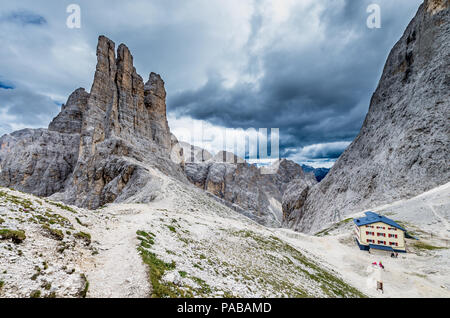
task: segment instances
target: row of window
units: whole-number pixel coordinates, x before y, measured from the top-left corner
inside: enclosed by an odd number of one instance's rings
[[[397,231],[397,228],[393,227],[388,227],[388,230]],[[377,229],[381,229],[385,230],[386,228],[383,226],[376,226]],[[367,228],[373,228],[371,229],[376,228],[372,225],[366,225]]]
[[[385,241],[378,240],[377,243],[377,244],[382,245],[387,245]],[[398,243],[396,242],[389,242],[389,245],[392,246],[398,246]],[[375,244],[375,240],[369,239],[367,239],[368,244],[369,243],[371,243]]]
[[[398,238],[398,235],[396,234],[388,234],[389,238]],[[378,237],[386,237],[386,234],[384,233],[376,233]],[[366,231],[366,235],[368,235],[375,236],[375,232],[372,232]]]

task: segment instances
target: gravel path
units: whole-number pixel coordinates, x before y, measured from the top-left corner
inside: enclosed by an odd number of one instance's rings
[[[99,242],[98,253],[94,259],[93,266],[87,275],[90,285],[88,297],[101,298],[144,298],[150,296],[150,289],[146,267],[143,263],[136,249],[138,242],[136,238],[136,233],[138,226],[134,221],[135,215],[116,215],[117,219],[111,222],[109,229],[102,229],[93,233],[93,239]]]

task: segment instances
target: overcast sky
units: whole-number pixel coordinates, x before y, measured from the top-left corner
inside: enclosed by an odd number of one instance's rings
[[[166,83],[169,123],[173,131],[182,135],[182,128],[202,124],[219,133],[221,127],[234,128],[236,133],[241,128],[280,128],[280,156],[319,166],[330,166],[358,133],[368,109],[370,99],[380,77],[384,63],[391,48],[400,37],[422,1],[418,0],[209,0],[60,1],[10,1],[0,0],[0,135],[27,127],[46,127],[72,91],[79,87],[90,89],[95,71],[97,37],[103,33],[118,44],[125,43],[134,55],[135,66],[144,79],[153,71],[161,74]],[[71,2],[81,6],[81,29],[68,29],[66,8]],[[367,8],[373,2],[381,7],[381,29],[370,29],[366,26]],[[221,145],[215,138],[213,132],[208,145],[215,150],[221,149]]]

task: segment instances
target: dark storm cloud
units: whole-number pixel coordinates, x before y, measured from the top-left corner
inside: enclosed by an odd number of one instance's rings
[[[318,39],[317,43],[304,47],[285,47],[269,46],[257,56],[251,56],[250,66],[256,59],[260,59],[264,68],[264,76],[260,79],[258,88],[241,82],[230,88],[225,87],[221,78],[217,76],[211,76],[205,85],[199,89],[182,92],[169,99],[169,109],[180,115],[187,115],[219,125],[229,127],[275,127],[280,128],[282,155],[289,156],[292,151],[287,149],[313,144],[328,143],[338,141],[350,141],[357,135],[367,111],[371,95],[375,88],[389,50],[398,39],[418,6],[418,1],[408,5],[401,3],[409,11],[398,10],[385,6],[382,12],[382,29],[370,29],[366,27],[368,1],[347,1],[340,7],[331,5],[321,12],[320,19],[321,27],[324,31],[324,39]],[[337,158],[346,147],[326,147],[313,153],[303,153],[309,158]],[[292,32],[303,32],[297,25],[304,17],[293,12],[289,22]],[[257,16],[252,19],[253,34],[257,32],[262,23]]]
[[[13,85],[3,81],[0,81],[0,89],[14,89],[14,86]]]
[[[355,136],[360,128],[389,50],[400,36],[422,0],[298,0],[290,7],[291,1],[247,0],[213,1],[209,0],[135,0],[131,1],[81,0],[77,1],[81,8],[81,29],[66,28],[66,2],[22,0],[3,2],[0,11],[1,32],[0,69],[0,134],[22,126],[45,127],[59,109],[55,102],[65,100],[73,90],[81,86],[89,90],[96,61],[95,48],[98,35],[105,34],[118,44],[125,42],[132,52],[137,70],[146,79],[151,71],[159,72],[164,78],[168,95],[168,112],[171,117],[184,116],[204,120],[215,125],[244,128],[255,127],[280,128],[282,155],[298,154],[307,158],[321,156],[336,157]],[[382,10],[382,29],[371,30],[366,27],[366,7],[373,2],[379,3]],[[300,149],[314,144],[327,144],[319,153]],[[347,141],[336,149],[337,142]],[[286,5],[288,19],[284,21],[285,9]]]
[[[31,11],[25,10],[17,10],[5,15],[1,17],[0,16],[0,21],[8,22],[23,25],[43,25],[47,24],[47,20],[42,16],[38,14]]]
[[[0,114],[12,120],[8,122],[12,124],[3,123],[3,128],[7,127],[11,127],[15,125],[18,127],[22,126],[27,127],[41,127],[43,122],[47,123],[60,111],[61,104],[49,98],[49,97],[22,89],[0,89]],[[5,133],[6,131],[0,131],[0,133]]]
[[[335,142],[331,143],[326,143],[311,145],[302,148],[300,152],[292,153],[294,155],[295,153],[298,157],[310,159],[336,159],[339,157],[349,144],[349,142]]]

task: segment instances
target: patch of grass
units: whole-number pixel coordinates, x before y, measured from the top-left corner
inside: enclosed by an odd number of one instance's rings
[[[183,271],[179,271],[180,276],[183,278],[185,278],[187,276],[187,272]]]
[[[323,268],[317,263],[305,256],[298,250],[274,236],[265,237],[250,231],[240,231],[230,233],[235,236],[250,238],[254,240],[258,245],[254,247],[261,251],[261,253],[265,253],[270,261],[275,264],[282,264],[290,268],[290,272],[302,274],[306,281],[310,280],[312,284],[320,288],[326,296],[334,298],[337,297],[365,297],[365,295],[355,288],[349,285],[333,273]],[[251,268],[249,276],[258,277],[259,281],[263,286],[270,286],[270,289],[279,293],[287,297],[307,297],[312,296],[300,286],[295,285],[274,275]],[[271,253],[284,257],[281,259],[273,256]]]
[[[38,278],[39,274],[40,276],[42,271],[41,268],[39,266],[35,266],[36,273],[34,274],[33,275],[30,279],[34,281]]]
[[[40,290],[36,290],[34,291],[30,294],[30,298],[40,298],[41,295],[41,291]]]
[[[203,280],[197,277],[195,277],[191,276],[190,278],[196,283],[200,286],[200,290],[197,292],[200,292],[202,294],[206,294],[206,295],[211,293],[211,287]]]
[[[75,218],[78,224],[82,226],[87,227],[87,225],[83,223],[82,222],[82,221],[77,217]]]
[[[203,266],[202,268],[200,263],[197,263],[192,266],[201,270],[203,270]]]
[[[84,285],[82,289],[81,289],[79,293],[79,297],[84,298],[86,298],[89,288],[89,280],[88,282],[87,278],[83,272],[82,274],[80,274],[82,281],[83,279]]]
[[[335,224],[328,228],[314,234],[314,236],[322,237],[323,236],[329,235],[329,233],[348,223],[354,219],[352,218],[347,218]]]
[[[171,232],[176,233],[176,231],[175,227],[171,225],[167,225],[168,228]]]
[[[137,231],[136,233],[138,237],[137,237],[141,242],[141,246],[143,242],[146,243],[143,247],[148,248],[152,245],[154,244],[154,239],[155,235],[152,233],[151,232]]]
[[[75,214],[79,213],[78,212],[72,208],[63,204],[55,202],[49,200],[45,200],[48,204],[52,205],[64,210],[71,212]]]
[[[89,233],[81,232],[77,232],[79,233],[75,233],[74,236],[76,238],[81,239],[85,241],[86,245],[90,245],[91,243],[91,235]]]
[[[4,219],[0,217],[0,224],[2,224],[6,221]]]
[[[62,254],[68,247],[65,242],[61,242],[58,247],[57,251]]]
[[[21,212],[25,212],[34,211],[33,204],[30,200],[26,199],[13,195],[7,193],[3,191],[0,191],[0,197],[12,203],[21,207]]]
[[[148,265],[149,269],[149,277],[152,288],[151,298],[165,298],[188,297],[193,297],[192,292],[183,290],[171,282],[164,282],[162,279],[166,271],[174,270],[177,264],[173,261],[169,263],[165,262],[157,257],[156,255],[148,250],[155,242],[155,234],[142,231],[137,231],[138,239],[142,242],[138,248],[138,250],[144,263]]]
[[[418,249],[425,250],[437,250],[446,249],[446,247],[440,247],[431,245],[426,243],[422,241],[419,241],[414,243],[414,247]]]
[[[138,249],[145,264],[149,265],[149,271],[150,281],[152,285],[152,298],[171,298],[179,296],[177,292],[177,288],[172,284],[166,284],[162,282],[162,278],[165,272],[176,268],[175,262],[167,263],[157,257],[154,253],[150,252],[140,246]]]
[[[1,291],[5,283],[3,283],[5,282],[0,280],[0,291]]]
[[[14,230],[4,229],[0,229],[0,239],[5,240],[11,239],[15,244],[19,244],[23,242],[26,238],[25,231],[21,230]]]
[[[51,228],[49,225],[45,224],[42,227],[51,237],[57,240],[61,240],[60,241],[64,239],[64,235],[62,231],[58,229]]]
[[[50,220],[48,222],[51,224],[58,224],[63,227],[67,226],[71,227],[72,225],[70,221],[66,218],[58,214],[49,212],[47,212],[49,211],[45,212],[45,216]]]

